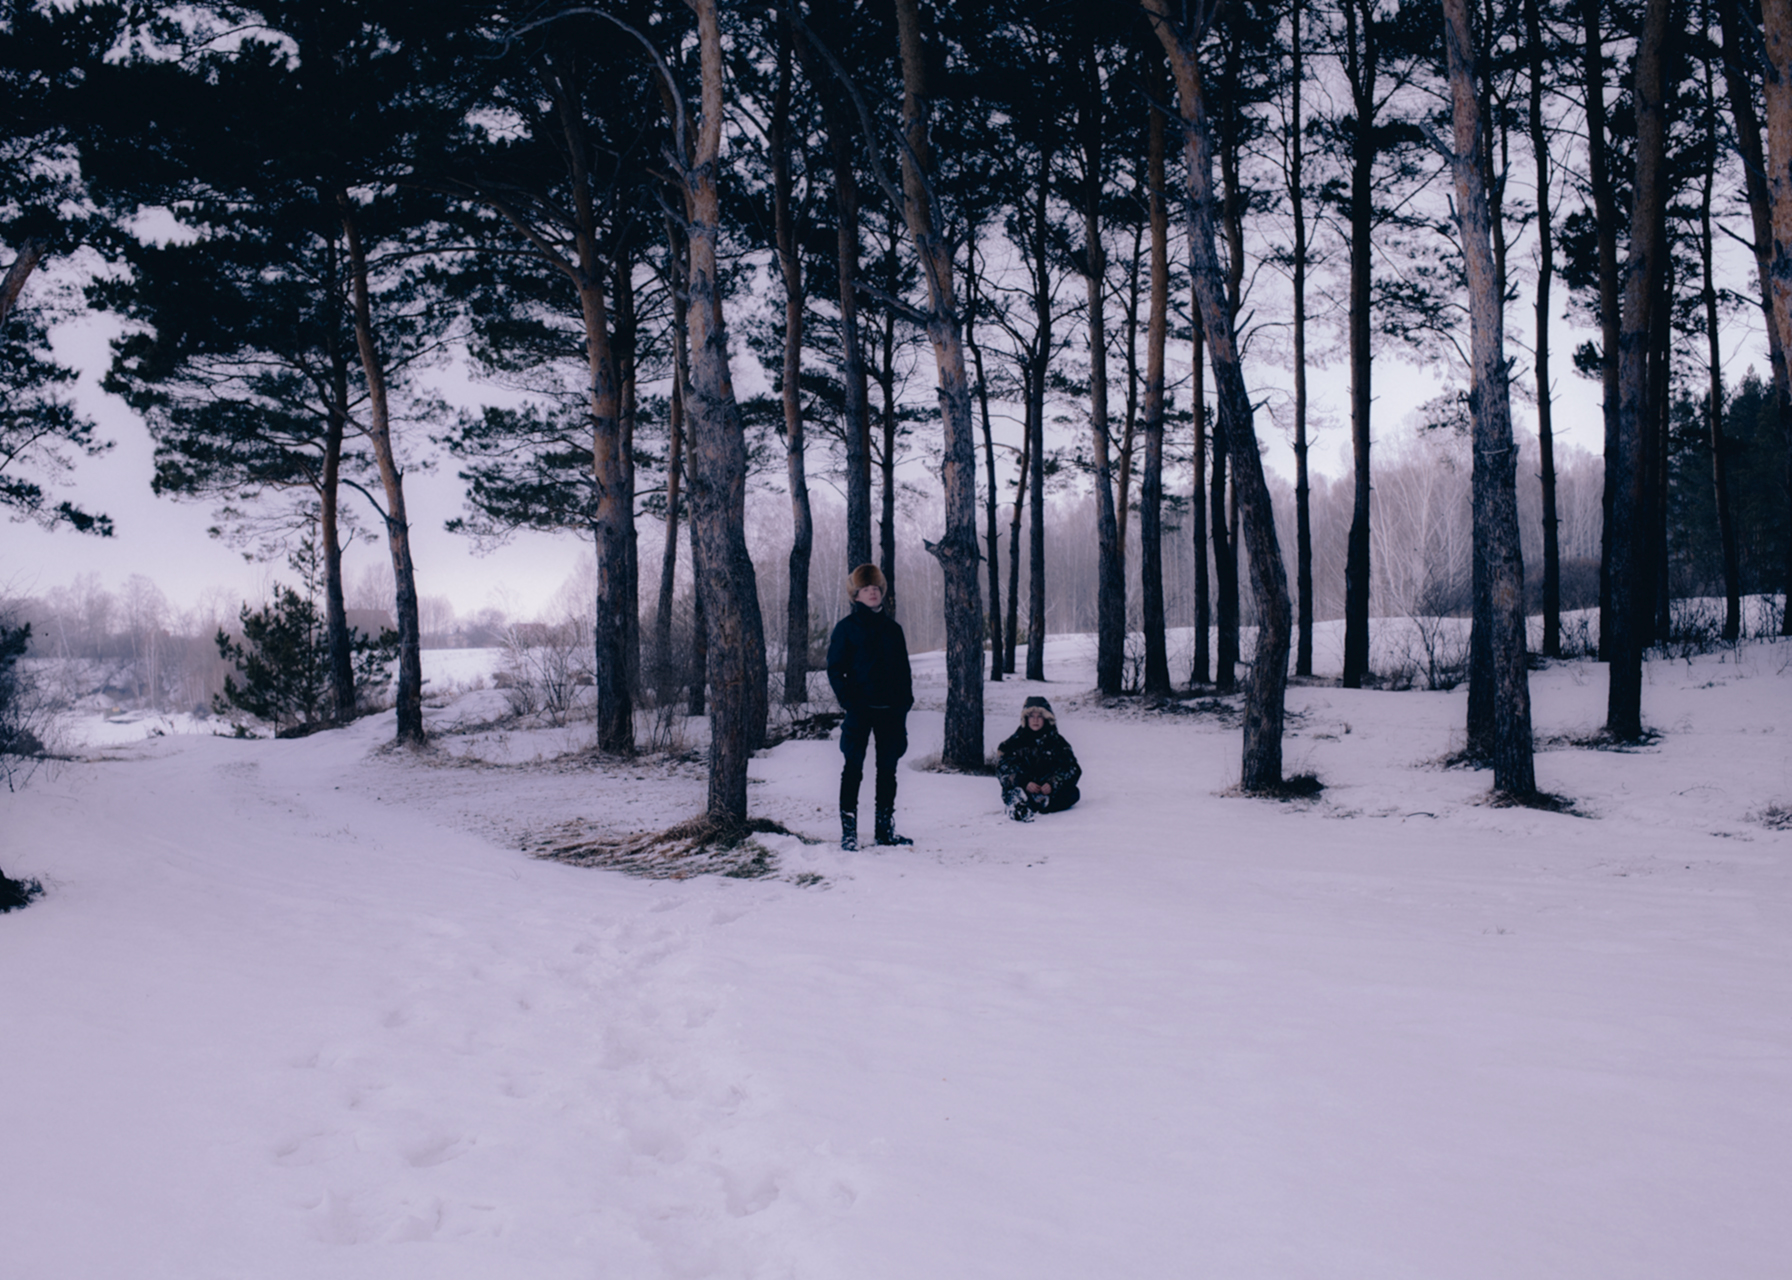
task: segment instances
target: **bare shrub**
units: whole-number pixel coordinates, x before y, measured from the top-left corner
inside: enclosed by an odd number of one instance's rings
[[[579,618],[569,618],[557,623],[518,623],[507,628],[502,639],[503,658],[493,683],[504,691],[513,712],[522,718],[539,714],[555,727],[563,725],[578,712],[584,699],[581,691],[593,685],[594,644],[590,622]]]

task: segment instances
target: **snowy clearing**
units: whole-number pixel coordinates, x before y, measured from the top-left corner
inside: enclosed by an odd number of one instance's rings
[[[617,835],[667,826],[702,807],[704,772],[690,761],[559,758],[589,742],[589,727],[444,735],[424,758],[386,752],[391,715],[297,741],[93,735],[91,759],[40,773],[6,804],[0,868],[44,881],[47,897],[0,920],[5,1039],[0,1044],[0,1276],[206,1280],[751,1277],[887,1279],[1169,1277],[1503,1280],[1519,1276],[1773,1280],[1792,1257],[1792,781],[1792,645],[1770,644],[1648,667],[1644,715],[1664,737],[1634,753],[1575,748],[1603,719],[1604,668],[1563,664],[1533,674],[1540,786],[1574,801],[1576,816],[1486,806],[1487,774],[1437,767],[1460,742],[1465,694],[1292,688],[1287,764],[1327,783],[1314,802],[1233,799],[1240,738],[1222,715],[1097,704],[1086,639],[1053,647],[1047,682],[988,685],[989,745],[1008,732],[1027,693],[1047,693],[1086,770],[1080,807],[1023,827],[1003,818],[994,781],[907,768],[940,749],[942,661],[924,654],[898,813],[914,849],[844,855],[835,846],[836,743],[788,741],[754,762],[754,810],[825,843],[771,836],[772,876],[651,880],[530,859],[519,848],[568,825]],[[495,691],[475,690],[429,712],[436,730],[489,720]]]

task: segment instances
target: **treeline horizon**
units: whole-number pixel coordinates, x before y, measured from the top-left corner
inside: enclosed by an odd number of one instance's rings
[[[1721,584],[1732,638],[1744,591],[1785,591],[1792,566],[1785,348],[1772,280],[1773,156],[1792,150],[1792,107],[1763,63],[1788,0],[1642,0],[1010,5],[828,0],[773,5],[346,2],[55,7],[8,0],[1,75],[19,103],[4,160],[6,439],[0,498],[18,516],[106,537],[111,523],[56,483],[73,456],[107,447],[72,406],[45,339],[56,304],[26,291],[39,265],[85,249],[107,258],[84,301],[124,320],[105,386],[143,416],[156,443],[156,492],[211,504],[226,535],[275,548],[314,538],[340,720],[355,714],[341,558],[352,502],[391,554],[399,741],[421,744],[421,610],[404,497],[405,468],[430,446],[450,453],[468,490],[459,532],[495,540],[521,529],[572,531],[593,545],[592,641],[600,747],[630,753],[646,653],[668,654],[679,585],[695,569],[691,632],[712,718],[711,816],[745,819],[745,759],[764,736],[778,648],[784,699],[805,698],[816,618],[820,563],[879,561],[907,618],[942,631],[950,679],[944,760],[981,765],[983,675],[1040,677],[1053,617],[1095,617],[1098,687],[1119,694],[1128,631],[1143,634],[1143,691],[1244,685],[1243,789],[1277,791],[1285,681],[1311,672],[1313,622],[1341,608],[1346,687],[1365,683],[1376,607],[1473,616],[1468,747],[1512,796],[1532,793],[1525,608],[1540,605],[1544,655],[1561,652],[1561,610],[1587,579],[1586,478],[1559,466],[1550,410],[1561,378],[1599,377],[1605,398],[1597,554],[1599,649],[1612,674],[1607,730],[1620,741],[1642,736],[1640,662],[1680,594]],[[1376,464],[1375,360],[1391,353],[1455,372],[1424,422],[1461,491],[1440,497],[1400,461]],[[1350,382],[1348,489],[1310,479],[1307,374],[1318,351],[1341,354]],[[744,495],[752,472],[781,469],[790,533],[782,564],[756,565]],[[1726,387],[1725,322],[1747,308],[1764,317],[1771,377]],[[919,549],[901,544],[899,463],[923,458],[942,508]],[[515,404],[455,414],[430,394],[428,371],[460,359]],[[1084,557],[1048,554],[1048,488],[1088,495]],[[1267,410],[1294,444],[1292,490],[1263,471],[1256,421]],[[820,549],[809,476],[826,470],[844,492],[844,529]],[[774,396],[740,400],[729,365],[732,331],[772,375]],[[1512,395],[1536,405],[1536,469],[1521,487]],[[1170,609],[1187,609],[1197,639],[1189,673],[1168,670]],[[1550,321],[1566,312],[1601,338],[1551,357]],[[1723,276],[1722,245],[1747,245],[1758,277],[1745,288]],[[1021,444],[997,440],[991,406],[1020,408]],[[643,526],[658,527],[657,591],[643,585]],[[1528,349],[1506,336],[1514,307],[1534,313]]]

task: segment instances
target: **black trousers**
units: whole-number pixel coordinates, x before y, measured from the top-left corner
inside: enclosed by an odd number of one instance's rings
[[[842,812],[857,812],[864,763],[870,741],[875,737],[875,806],[880,812],[893,809],[896,793],[896,765],[907,748],[906,709],[888,708],[857,708],[848,710],[842,724],[840,742],[844,763],[840,786],[840,808]]]
[[[1033,805],[1037,812],[1046,813],[1060,812],[1074,806],[1080,798],[1080,792],[1075,783],[1066,783],[1044,796],[1027,793],[1023,785],[1004,789],[1003,798],[1005,806],[1012,806],[1016,800],[1024,798],[1030,801],[1040,801],[1044,803]]]

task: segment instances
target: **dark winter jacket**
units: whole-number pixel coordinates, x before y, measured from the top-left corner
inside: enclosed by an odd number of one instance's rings
[[[888,708],[906,711],[913,705],[912,679],[904,632],[896,621],[855,601],[851,612],[834,627],[828,651],[827,674],[837,699],[844,709]]]
[[[1004,791],[1025,787],[1027,783],[1050,784],[1054,792],[1080,780],[1081,769],[1069,744],[1049,720],[1041,730],[1035,731],[1023,726],[999,745],[997,772]]]

